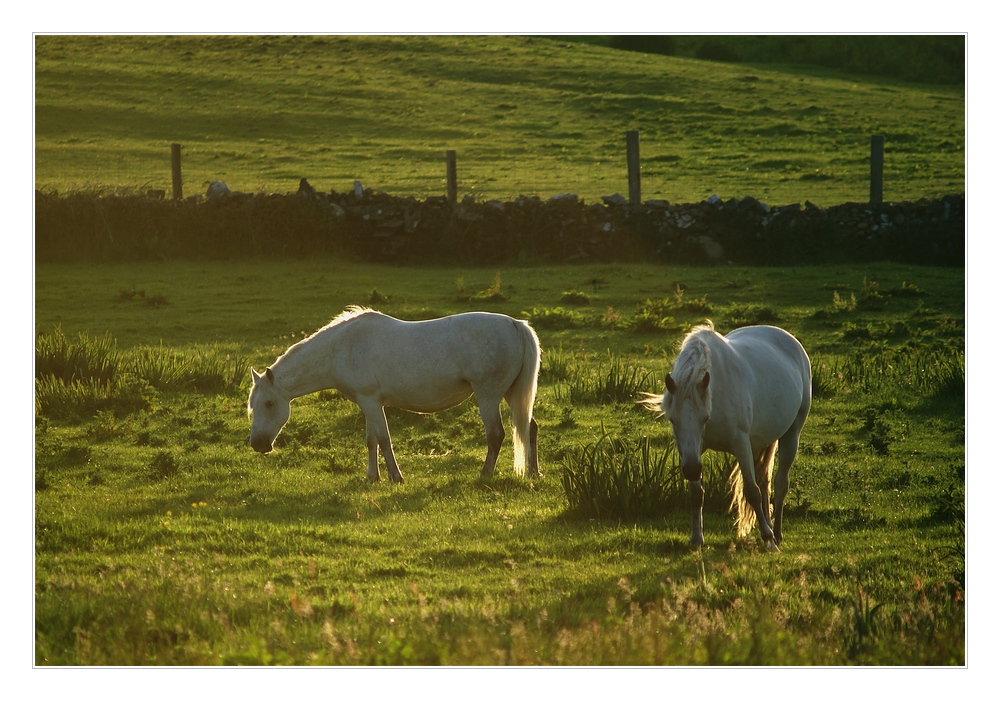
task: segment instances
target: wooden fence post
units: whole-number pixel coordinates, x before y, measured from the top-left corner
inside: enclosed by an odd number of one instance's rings
[[[879,134],[871,136],[871,161],[870,204],[874,206],[881,205],[883,200],[883,181],[884,147],[885,139],[884,135]]]
[[[627,161],[629,185],[629,201],[631,205],[641,205],[640,167],[639,144],[639,130],[631,130],[626,132]]]
[[[174,142],[171,146],[171,162],[172,176],[173,198],[176,202],[183,198],[182,191],[181,162],[181,145]]]
[[[449,203],[454,205],[457,201],[457,181],[456,154],[456,150],[446,150],[447,177],[447,196]]]

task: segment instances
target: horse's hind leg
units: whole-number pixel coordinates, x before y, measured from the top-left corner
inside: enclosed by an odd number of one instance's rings
[[[757,484],[762,496],[762,511],[767,521],[768,525],[772,525],[772,514],[770,501],[771,489],[771,469],[774,458],[777,442],[775,442],[763,449],[758,456],[755,466],[755,471]]]
[[[505,435],[500,409],[499,401],[479,401],[480,414],[485,428],[487,443],[487,453],[481,475],[486,478],[493,473]]]
[[[783,505],[789,489],[789,471],[797,453],[801,424],[797,423],[778,441],[778,464],[773,483],[774,494],[773,499],[774,505],[773,514],[775,543],[780,546],[782,539]]]
[[[755,457],[748,437],[744,437],[742,441],[734,446],[733,454],[737,459],[743,480],[743,491],[744,499],[754,511],[757,519],[761,537],[768,550],[776,549],[773,531],[770,524],[770,520],[765,512],[766,502],[756,482]]]
[[[536,477],[539,476],[539,465],[537,447],[538,425],[534,418],[532,418],[529,427],[529,448],[528,471],[528,475]]]
[[[371,426],[371,422],[366,420],[366,442],[368,453],[368,466],[366,478],[370,482],[377,482],[380,478],[378,463],[378,439],[377,435]]]

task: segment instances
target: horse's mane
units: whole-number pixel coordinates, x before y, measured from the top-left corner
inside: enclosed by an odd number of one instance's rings
[[[327,324],[312,335],[315,335],[323,331],[350,321],[365,314],[372,313],[377,314],[380,313],[370,308],[357,305],[352,305],[347,307],[344,311],[333,319]]]
[[[680,392],[684,392],[691,387],[693,382],[711,370],[711,353],[708,345],[703,337],[707,334],[715,334],[714,327],[710,321],[707,324],[696,326],[685,336],[671,374]]]
[[[357,305],[351,305],[328,323],[311,334],[307,337],[289,347],[282,356],[277,359],[280,360],[298,351],[304,344],[333,329],[356,319],[367,314],[379,314],[381,313],[370,308]]]

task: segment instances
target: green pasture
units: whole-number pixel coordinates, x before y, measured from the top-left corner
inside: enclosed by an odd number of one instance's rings
[[[306,261],[175,262],[110,265],[39,265],[35,271],[36,387],[35,458],[35,664],[40,665],[414,665],[685,665],[690,664],[965,665],[965,277],[962,269],[881,264],[780,268],[607,265],[484,269],[380,267],[317,259]],[[723,333],[745,323],[775,323],[798,335],[813,359],[815,401],[794,466],[782,552],[764,553],[758,537],[737,541],[722,495],[726,461],[713,455],[703,550],[688,548],[689,513],[681,499],[644,516],[618,510],[597,518],[572,507],[563,480],[597,442],[615,439],[672,462],[668,425],[634,404],[643,391],[657,392],[685,330],[708,317]],[[406,483],[365,482],[364,420],[357,407],[331,390],[297,400],[274,453],[261,457],[245,445],[250,366],[260,369],[350,304],[368,305],[409,320],[482,308],[532,320],[542,343],[543,359],[536,411],[542,478],[529,480],[512,475],[509,437],[492,480],[478,477],[486,446],[474,402],[430,417],[389,411],[389,426]],[[494,40],[515,57],[531,47],[524,39]],[[631,378],[620,393],[603,393],[613,375]],[[359,60],[353,67],[363,87],[373,64]],[[284,59],[311,70],[315,62],[302,53]],[[128,63],[141,69],[144,54],[136,47]],[[496,89],[473,64],[484,91]]]
[[[774,205],[810,201],[821,206],[868,200],[870,137],[885,134],[885,200],[899,202],[965,192],[965,98],[963,85],[913,83],[777,64],[739,64],[640,53],[546,37],[505,36],[36,36],[35,41],[35,183],[47,192],[171,189],[170,144],[181,143],[185,195],[204,193],[209,181],[224,180],[235,191],[294,192],[304,176],[320,191],[348,191],[356,179],[377,191],[421,197],[445,194],[445,151],[457,150],[459,197],[509,200],[521,195],[549,196],[572,191],[591,203],[616,192],[626,194],[625,132],[637,128],[641,139],[643,197],[682,202],[749,196]],[[864,51],[891,52],[893,46],[874,37],[843,65],[870,64]],[[931,65],[935,52],[921,53]]]

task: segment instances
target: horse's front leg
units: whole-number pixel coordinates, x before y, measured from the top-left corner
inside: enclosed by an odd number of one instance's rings
[[[763,542],[769,551],[778,550],[770,523],[769,509],[756,482],[754,454],[748,436],[734,453],[738,461],[743,481],[744,500],[754,509]]]
[[[703,513],[704,491],[701,480],[690,480],[688,484],[689,499],[691,504],[692,518],[692,525],[690,541],[691,546],[696,548],[702,546],[704,541],[703,532]]]
[[[369,482],[376,482],[380,479],[378,463],[378,453],[380,448],[385,461],[390,481],[399,483],[403,483],[403,478],[395,458],[383,407],[375,404],[371,404],[362,407],[366,418],[366,439],[369,461],[368,465],[367,478]]]

